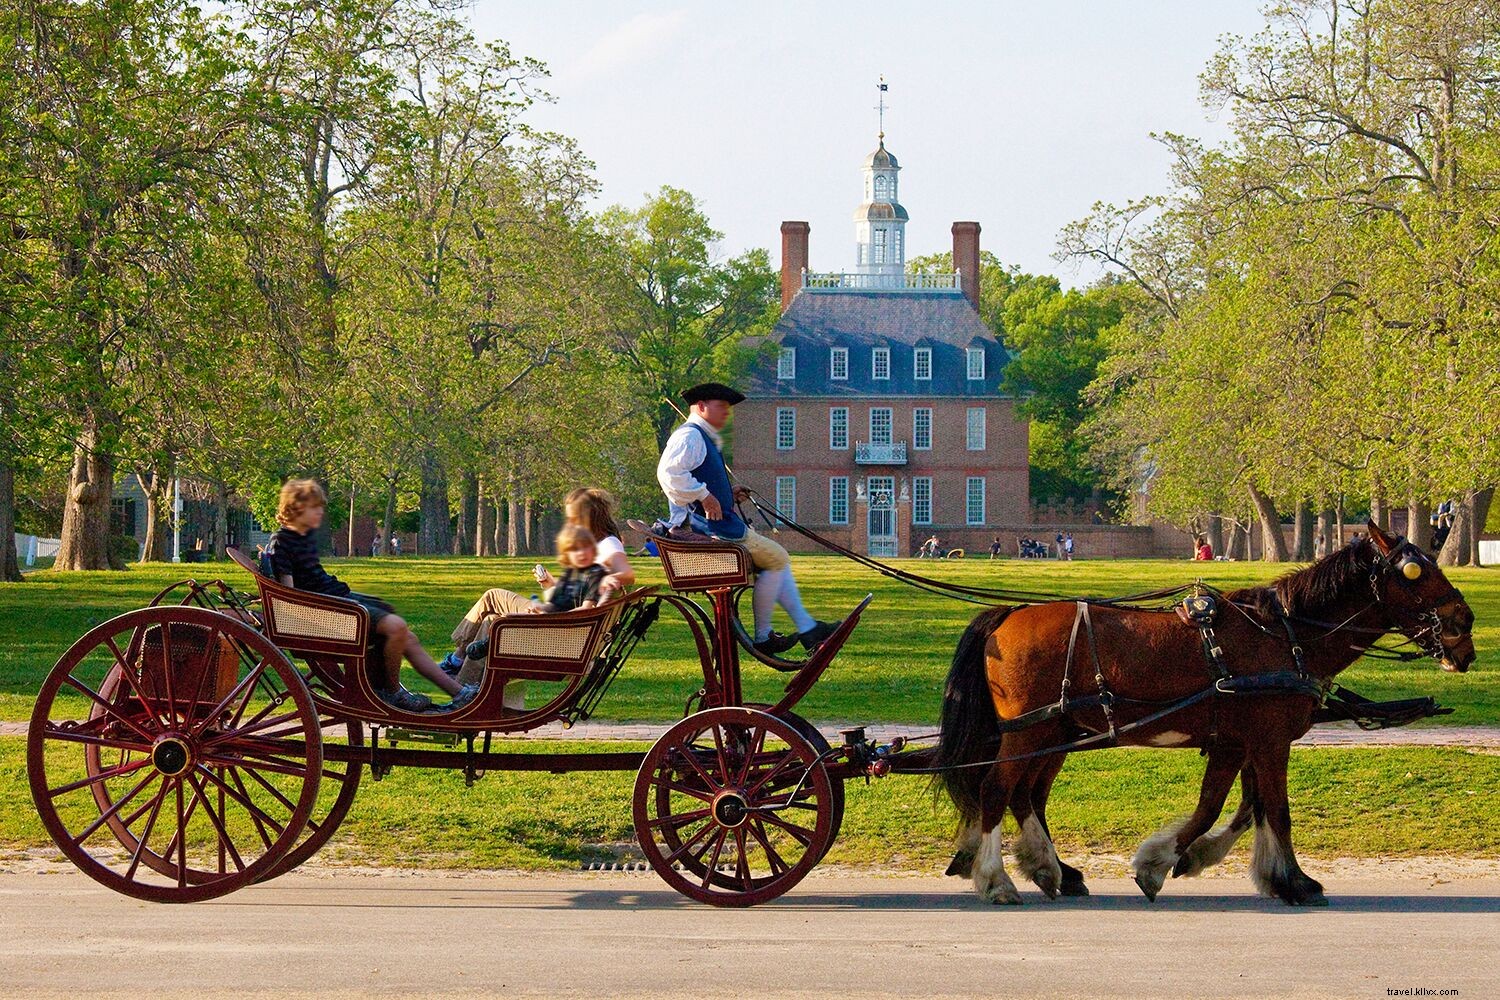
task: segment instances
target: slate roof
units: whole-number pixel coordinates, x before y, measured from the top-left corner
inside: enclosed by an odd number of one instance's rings
[[[795,380],[778,379],[775,353],[751,375],[745,393],[752,398],[803,396],[901,396],[995,398],[1009,354],[958,291],[821,291],[804,289],[797,294],[768,339],[797,351]],[[986,349],[985,379],[968,380],[966,349],[972,346]],[[913,348],[920,346],[932,349],[932,379],[915,380]],[[830,380],[830,348],[848,348],[848,380]],[[890,348],[890,379],[872,379],[872,350],[878,346]]]

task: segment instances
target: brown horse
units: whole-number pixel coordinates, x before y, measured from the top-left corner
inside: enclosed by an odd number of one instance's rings
[[[1088,894],[1080,872],[1059,862],[1046,825],[1045,801],[1067,753],[1049,751],[1097,733],[1103,746],[1198,747],[1208,759],[1199,801],[1192,815],[1148,838],[1134,858],[1137,883],[1152,900],[1168,875],[1192,875],[1221,860],[1253,820],[1256,829],[1251,874],[1260,891],[1295,905],[1326,904],[1321,885],[1301,871],[1293,852],[1286,785],[1291,743],[1307,731],[1321,691],[1383,634],[1397,630],[1450,671],[1464,672],[1474,660],[1471,610],[1430,557],[1402,539],[1392,538],[1370,523],[1368,536],[1272,584],[1224,594],[1209,637],[1171,612],[1061,602],[991,609],[976,616],[958,645],[947,681],[937,759],[942,782],[960,813],[958,852],[948,873],[971,875],[978,895],[991,902],[1020,903],[1020,897],[1004,868],[1001,818],[1008,807],[1019,826],[1016,864],[1047,896]],[[1209,833],[1238,774],[1244,786],[1242,805],[1229,825]],[[1036,724],[1001,726],[1024,715]],[[1046,711],[1068,702],[1065,712]]]

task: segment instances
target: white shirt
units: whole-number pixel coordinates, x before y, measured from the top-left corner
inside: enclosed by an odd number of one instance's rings
[[[669,502],[675,506],[685,507],[709,495],[708,487],[691,474],[707,458],[707,448],[702,437],[688,426],[690,424],[700,428],[711,437],[717,447],[722,448],[722,440],[718,432],[705,420],[696,413],[670,435],[657,467],[657,479]]]
[[[618,554],[623,554],[625,550],[623,543],[617,536],[611,535],[599,540],[596,544],[596,564],[605,566],[610,558]]]

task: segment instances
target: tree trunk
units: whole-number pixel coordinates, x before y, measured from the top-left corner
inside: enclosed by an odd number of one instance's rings
[[[1408,515],[1407,539],[1424,552],[1429,550],[1432,538],[1431,521],[1431,504],[1426,500],[1412,499],[1407,506]]]
[[[496,496],[493,506],[495,510],[495,530],[489,539],[489,555],[496,556],[505,550],[505,500]]]
[[[1331,553],[1335,546],[1335,512],[1330,508],[1326,508],[1319,513],[1317,521],[1317,533],[1323,541],[1321,555],[1325,556]],[[1314,553],[1318,556],[1316,538]]]
[[[490,506],[484,490],[484,481],[476,477],[476,484],[474,500],[475,504],[472,547],[474,556],[484,557],[491,554],[489,546],[489,533],[492,529],[490,523]]]
[[[1454,521],[1448,537],[1437,557],[1438,565],[1447,566],[1466,565],[1469,557],[1470,541],[1470,526],[1472,515],[1470,496],[1466,495],[1458,499],[1454,506]]]
[[[211,550],[216,558],[223,555],[228,543],[229,520],[228,515],[228,489],[223,483],[215,483],[215,512],[214,531]]]
[[[519,498],[512,496],[507,499],[507,529],[506,552],[507,556],[515,556],[521,554],[520,548],[522,543],[521,506]]]
[[[1263,557],[1266,561],[1279,562],[1287,562],[1287,551],[1277,511],[1272,500],[1253,486],[1249,486],[1248,490],[1261,526]]]
[[[1333,537],[1337,548],[1342,548],[1346,543],[1344,523],[1345,519],[1344,506],[1344,497],[1341,491],[1336,498],[1334,510],[1335,519],[1334,526],[1335,533]]]
[[[1371,497],[1370,518],[1384,533],[1389,533],[1390,527],[1389,506],[1384,497],[1377,492]]]
[[[396,511],[397,492],[399,481],[399,474],[393,474],[388,477],[389,486],[382,528],[378,538],[379,544],[376,551],[377,555],[384,556],[390,553],[390,540],[392,536],[394,518]]]
[[[1494,487],[1488,487],[1471,494],[1471,501],[1473,513],[1471,524],[1470,537],[1469,565],[1480,566],[1479,545],[1485,529],[1494,491]]]
[[[447,553],[452,551],[452,536],[448,490],[448,482],[446,472],[434,448],[426,448],[421,456],[420,519],[419,535],[417,547],[420,552],[426,554]]]
[[[1298,500],[1295,508],[1292,558],[1297,561],[1308,561],[1312,560],[1313,544],[1313,517],[1310,504],[1306,499]]]
[[[0,547],[0,579],[4,582],[18,582],[22,580],[15,540],[14,493],[14,468],[8,459],[0,458]]]
[[[162,469],[153,469],[147,474],[136,473],[136,479],[146,499],[146,536],[142,551],[141,562],[168,562],[168,541],[171,531],[171,503],[166,484],[171,482],[170,467],[164,476]]]
[[[1218,514],[1209,514],[1205,535],[1213,552],[1218,555],[1229,556],[1226,546],[1226,541],[1224,531],[1224,519]]]
[[[539,537],[539,531],[535,530],[536,523],[534,499],[528,495],[524,501],[524,540],[525,552],[529,555],[536,554]]]
[[[456,533],[454,555],[474,555],[478,553],[477,538],[477,523],[480,506],[479,495],[480,487],[478,474],[466,470],[461,477],[458,529]]]
[[[66,493],[59,551],[54,566],[60,570],[90,570],[123,569],[123,565],[112,559],[109,537],[109,519],[114,469],[113,459],[101,448],[101,416],[91,411],[86,413],[79,441],[76,445]]]

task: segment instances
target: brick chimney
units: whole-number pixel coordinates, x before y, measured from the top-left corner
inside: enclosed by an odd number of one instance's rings
[[[954,266],[960,273],[963,293],[975,310],[979,310],[979,296],[980,252],[979,237],[981,229],[979,222],[969,221],[957,221],[952,224],[953,249],[952,253]]]
[[[781,306],[783,313],[802,286],[802,272],[807,269],[810,225],[804,221],[784,221],[780,228],[782,239],[781,270]]]

